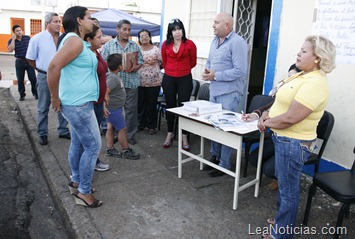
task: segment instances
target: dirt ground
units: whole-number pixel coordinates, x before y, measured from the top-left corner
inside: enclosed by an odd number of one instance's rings
[[[40,238],[63,239],[70,238],[58,211],[51,197],[49,189],[38,164],[30,142],[18,112],[16,104],[11,95],[9,88],[0,88],[0,191],[0,238],[14,239],[31,238]]]

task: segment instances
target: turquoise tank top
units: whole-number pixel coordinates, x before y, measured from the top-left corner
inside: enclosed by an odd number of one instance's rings
[[[59,95],[62,105],[75,106],[81,105],[88,102],[93,101],[97,101],[99,94],[99,85],[97,73],[97,66],[98,62],[97,58],[90,48],[91,45],[89,43],[82,40],[83,44],[83,49],[81,53],[71,62],[62,69],[59,84]],[[76,37],[81,38],[76,34],[71,32],[66,35],[61,42],[59,46],[59,50],[62,47],[64,42],[70,37]]]

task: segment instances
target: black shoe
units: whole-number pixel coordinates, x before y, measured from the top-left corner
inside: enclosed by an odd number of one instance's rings
[[[33,95],[36,100],[38,100],[38,95],[36,94],[34,95]]]
[[[207,174],[211,177],[219,177],[225,175],[225,173],[216,169],[215,169],[209,173]]]
[[[19,101],[24,101],[25,100],[25,96],[20,96]]]
[[[135,139],[133,138],[129,139],[128,138],[128,143],[132,145],[135,145],[137,143]]]
[[[68,134],[60,135],[59,134],[59,138],[69,139],[70,141],[71,138],[70,133],[66,133]]]
[[[217,160],[217,156],[213,155],[212,154],[210,161],[211,162],[217,165],[219,165],[219,162],[221,161]],[[204,170],[206,170],[206,171],[214,169],[214,168],[208,165],[204,165]]]
[[[47,145],[48,144],[48,140],[47,135],[42,135],[44,136],[40,136],[39,140],[39,144],[42,145]]]

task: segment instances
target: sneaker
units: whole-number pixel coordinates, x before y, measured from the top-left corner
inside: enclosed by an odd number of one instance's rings
[[[97,171],[101,171],[101,172],[109,170],[109,164],[106,164],[100,161],[98,161],[98,162],[95,166],[95,170]]]
[[[133,149],[129,148],[127,149],[122,151],[121,156],[122,158],[127,159],[133,159],[131,160],[139,159],[140,157],[139,153],[134,152]]]
[[[114,147],[112,148],[107,148],[106,151],[105,155],[107,156],[114,157],[122,157],[122,153],[118,152]]]

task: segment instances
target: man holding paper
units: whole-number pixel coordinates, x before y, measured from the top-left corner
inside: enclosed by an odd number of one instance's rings
[[[229,110],[235,112],[242,96],[245,85],[247,68],[247,45],[244,39],[238,35],[233,30],[234,19],[229,13],[219,13],[215,18],[213,25],[214,33],[216,36],[212,41],[208,58],[206,64],[206,68],[201,78],[205,81],[210,81],[210,101],[222,104],[223,109]],[[211,143],[211,161],[226,169],[231,169],[231,162],[232,148],[213,141]],[[213,170],[208,175],[212,177],[216,177],[224,175],[223,171]],[[207,169],[211,169],[211,167],[207,167]]]

